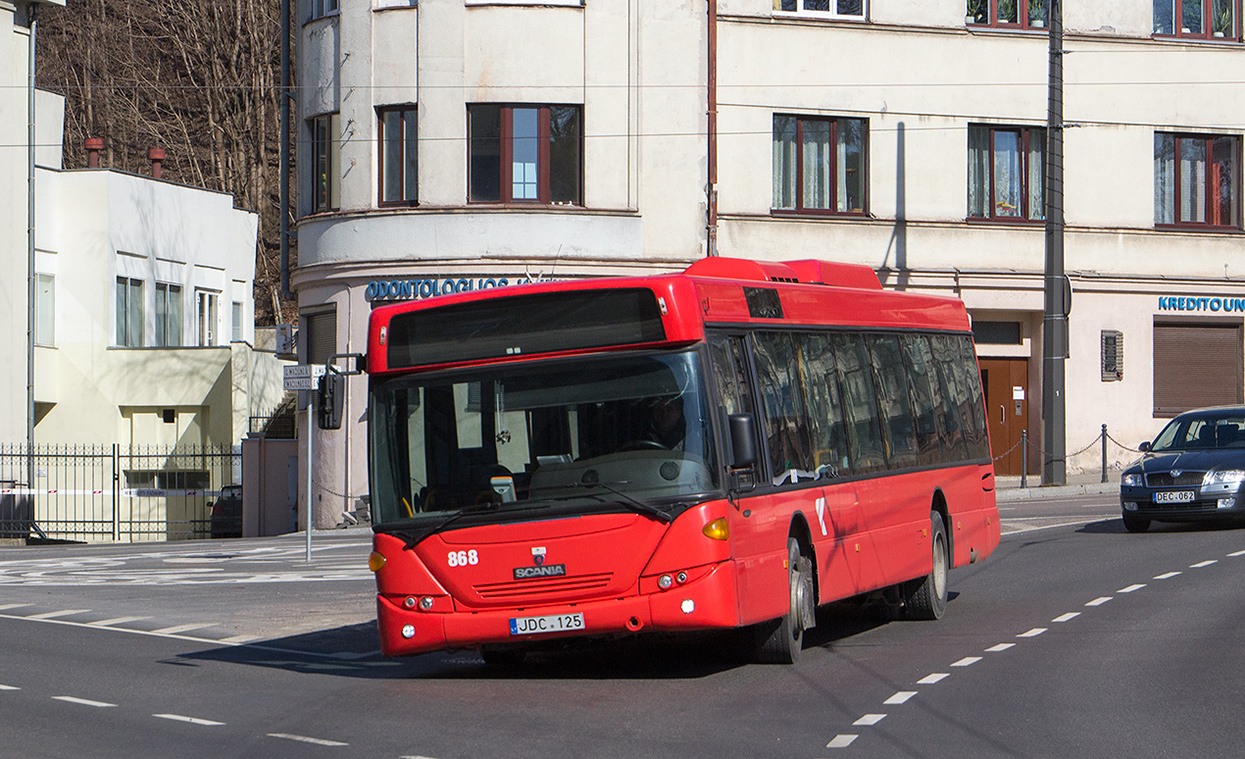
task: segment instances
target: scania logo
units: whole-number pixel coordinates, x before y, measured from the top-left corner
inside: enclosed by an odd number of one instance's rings
[[[542,546],[532,547],[531,552],[533,556],[533,560],[536,566],[540,566],[544,564],[546,555],[546,547]]]
[[[527,567],[518,567],[513,569],[514,580],[533,579],[547,577],[565,576],[567,574],[566,569],[566,565],[561,564],[555,565],[546,565]]]

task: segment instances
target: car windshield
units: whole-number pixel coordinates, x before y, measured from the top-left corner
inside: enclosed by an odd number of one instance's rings
[[[372,388],[370,420],[373,519],[376,524],[440,522],[463,511],[474,525],[482,519],[506,520],[509,512],[548,515],[551,511],[531,511],[541,503],[560,513],[626,509],[650,513],[692,495],[717,490],[716,467],[699,354],[691,352],[656,355],[615,354],[610,356],[535,362],[405,376],[379,381]]]
[[[1174,451],[1230,449],[1245,449],[1245,414],[1235,413],[1216,416],[1196,416],[1178,417],[1167,425],[1152,444],[1151,450],[1157,452]]]

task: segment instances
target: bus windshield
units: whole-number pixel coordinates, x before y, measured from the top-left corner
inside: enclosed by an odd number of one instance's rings
[[[532,362],[401,376],[379,381],[372,388],[370,411],[373,522],[378,525],[438,522],[470,514],[473,525],[483,519],[504,521],[543,507],[560,514],[631,510],[668,519],[665,509],[689,496],[718,490],[717,471],[700,354],[690,351],[671,354],[625,354]]]

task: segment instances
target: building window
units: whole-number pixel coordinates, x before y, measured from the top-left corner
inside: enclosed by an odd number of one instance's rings
[[[202,347],[214,346],[218,344],[219,316],[218,311],[218,293],[199,289],[196,294],[197,302],[197,319],[198,345]]]
[[[1035,221],[1044,219],[1044,183],[1046,130],[1042,128],[970,125],[968,133],[968,217],[977,219]]]
[[[335,310],[304,314],[304,363],[315,364],[326,364],[336,352],[336,314]]]
[[[243,308],[243,303],[234,301],[232,305],[231,318],[232,316],[231,335],[231,341],[236,342],[243,342],[245,338]]]
[[[867,11],[866,0],[774,0],[774,11],[790,12],[831,17],[843,17],[863,19]]]
[[[1115,330],[1101,330],[1101,381],[1119,381],[1123,379],[1124,359],[1123,333]]]
[[[470,139],[469,152],[469,202],[526,203],[552,205],[582,205],[582,115],[580,106],[531,106],[479,104],[468,106]]]
[[[182,303],[181,286],[157,282],[155,288],[155,345],[159,347],[180,347],[182,343]]]
[[[378,109],[379,172],[380,180],[380,203],[385,204],[401,204],[414,205],[417,200],[417,175],[416,108],[411,106]]]
[[[1157,225],[1198,225],[1210,227],[1239,228],[1239,138],[1234,136],[1208,136],[1156,133],[1154,154],[1155,190],[1155,221]]]
[[[339,114],[333,113],[313,118],[308,122],[312,133],[312,150],[314,178],[312,197],[312,213],[341,209],[339,179],[341,175],[340,166],[340,123]]]
[[[1155,35],[1168,35],[1184,37],[1238,39],[1236,23],[1236,0],[1153,0],[1153,25]]]
[[[43,346],[54,346],[55,342],[54,318],[55,310],[55,299],[54,276],[47,274],[37,274],[35,312],[35,344]]]
[[[116,345],[124,347],[143,347],[143,280],[117,277],[116,283]]]
[[[1011,28],[1042,29],[1046,27],[1048,19],[1049,0],[967,0],[966,11],[966,23],[972,26],[986,26]]]
[[[775,210],[815,213],[864,214],[866,210],[865,164],[866,160],[867,121],[862,119],[809,117],[775,114],[773,121],[773,206]]]
[[[1181,322],[1177,323],[1155,323],[1153,327],[1153,389],[1155,417],[1171,417],[1191,409],[1211,406],[1240,404],[1245,397],[1245,377],[1243,373],[1243,336],[1241,324]]]
[[[338,12],[339,0],[310,0],[311,4],[311,17],[313,20]]]

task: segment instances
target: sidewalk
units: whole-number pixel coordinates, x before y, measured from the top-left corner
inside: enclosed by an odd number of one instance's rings
[[[1014,501],[1023,499],[1098,494],[1114,494],[1118,496],[1120,471],[1109,469],[1107,473],[1108,482],[1102,482],[1102,472],[1098,471],[1067,475],[1067,484],[1058,486],[1042,486],[1040,475],[1028,475],[1025,487],[1021,487],[1021,476],[996,476],[996,501]]]

